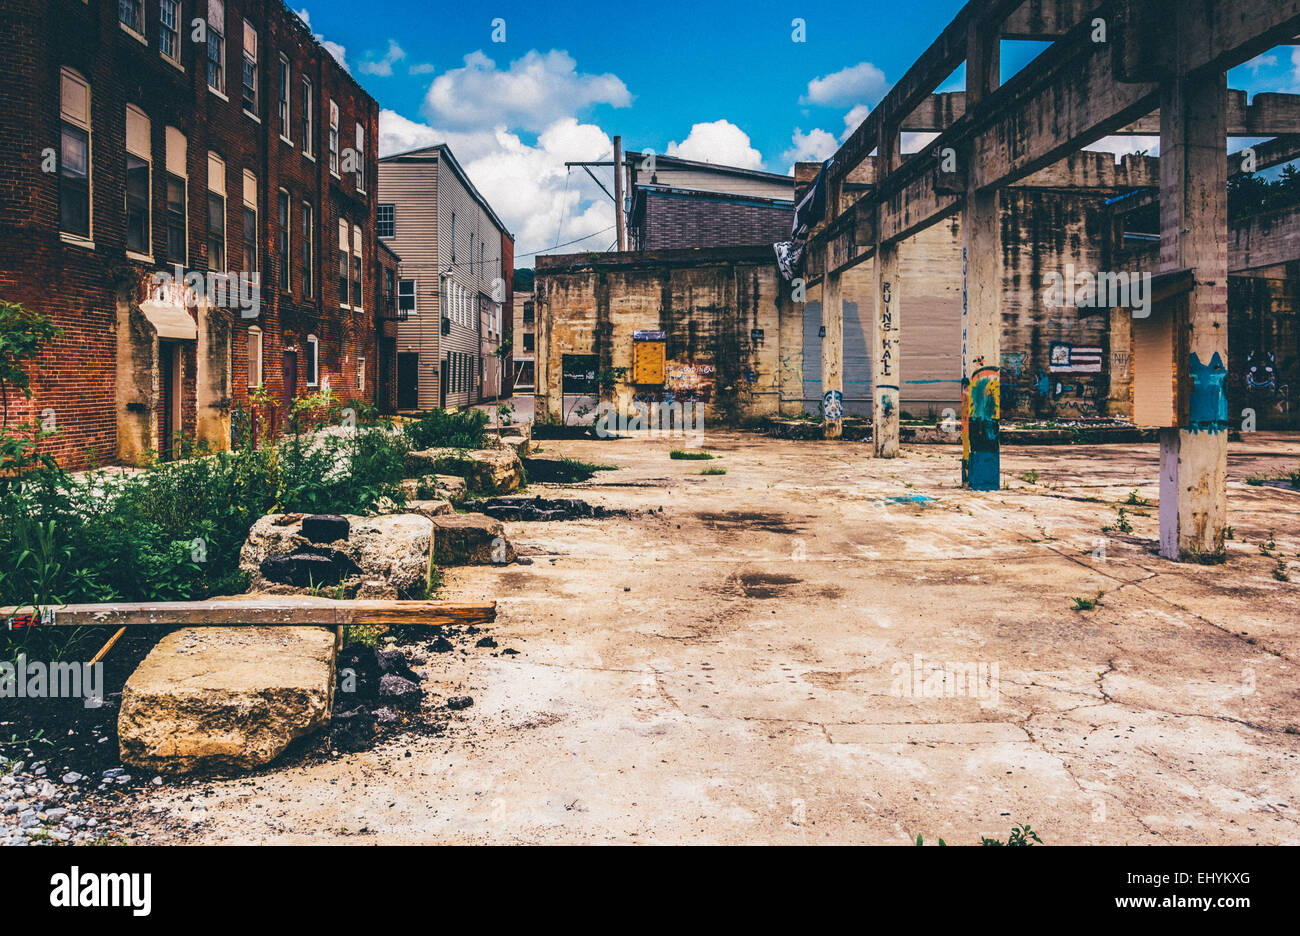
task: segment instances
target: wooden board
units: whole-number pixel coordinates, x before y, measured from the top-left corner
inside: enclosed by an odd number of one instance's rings
[[[326,599],[288,601],[271,598],[255,600],[223,600],[192,602],[121,603],[69,605],[55,608],[0,607],[0,619],[9,629],[38,626],[104,626],[121,627],[137,625],[229,626],[268,625],[305,626],[425,625],[478,624],[495,620],[496,601],[476,602],[370,600],[333,601]]]

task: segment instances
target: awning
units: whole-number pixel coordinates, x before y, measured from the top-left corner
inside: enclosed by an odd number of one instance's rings
[[[179,340],[197,340],[197,328],[194,320],[184,307],[153,301],[147,301],[140,304],[141,311],[152,326],[160,339]]]

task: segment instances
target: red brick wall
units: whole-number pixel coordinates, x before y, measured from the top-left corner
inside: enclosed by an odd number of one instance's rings
[[[257,175],[259,255],[263,280],[261,317],[255,322],[231,310],[234,400],[247,400],[247,327],[254,323],[263,329],[264,376],[269,390],[280,394],[282,348],[315,333],[320,343],[320,369],[340,397],[373,400],[375,389],[375,195],[377,188],[378,104],[314,41],[301,21],[279,0],[226,0],[226,101],[206,88],[206,46],[190,42],[189,21],[206,14],[205,0],[182,3],[181,71],[158,53],[159,4],[145,3],[147,46],[119,26],[116,3],[85,3],[80,0],[0,0],[0,53],[10,72],[0,91],[0,135],[8,144],[0,152],[0,297],[53,316],[67,334],[29,367],[35,399],[17,402],[10,393],[8,419],[11,424],[53,407],[61,435],[46,447],[67,466],[81,466],[90,445],[108,462],[116,452],[116,319],[114,281],[135,282],[165,267],[166,125],[174,126],[187,136],[189,269],[205,270],[209,149],[226,161],[226,270],[243,271],[243,171]],[[93,250],[64,243],[59,236],[57,175],[41,172],[41,150],[60,145],[60,68],[78,70],[91,85]],[[124,250],[125,107],[129,103],[141,108],[151,120],[152,266],[128,258]],[[340,308],[336,279],[339,217],[362,227],[363,312]],[[367,193],[357,193],[354,176],[331,177],[326,150],[330,99],[340,106],[340,149],[354,145],[354,123],[365,127]],[[258,30],[259,122],[242,112],[240,89],[244,17]],[[278,286],[276,191],[282,186],[291,193],[291,291],[282,295]],[[314,205],[315,297],[302,295],[301,203],[305,198]],[[292,148],[278,138],[279,53],[291,58]],[[303,156],[299,122],[300,80],[305,73],[313,81],[314,162]],[[195,421],[193,348],[187,354],[182,427],[193,432]],[[357,390],[357,358],[367,358],[366,387]],[[306,354],[299,354],[299,391],[306,391]]]

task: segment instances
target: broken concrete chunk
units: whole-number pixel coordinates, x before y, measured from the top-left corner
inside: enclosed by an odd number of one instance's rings
[[[469,489],[489,494],[501,494],[518,489],[523,484],[523,467],[519,456],[511,447],[472,450],[448,448],[438,448],[412,452],[407,454],[406,473],[410,476],[421,476],[427,474],[454,475],[465,479]]]
[[[440,566],[455,565],[502,564],[512,562],[516,557],[515,549],[505,537],[502,522],[480,514],[454,514],[432,518],[434,529],[435,562]]]
[[[270,582],[285,584],[298,588],[308,588],[325,585],[337,585],[348,577],[359,573],[357,567],[345,555],[301,552],[283,556],[268,557],[260,566],[261,575]]]
[[[347,517],[336,515],[314,515],[303,518],[301,526],[301,532],[304,537],[314,543],[331,543],[337,540],[346,540],[349,535],[350,525]]]
[[[365,749],[374,738],[376,727],[375,717],[362,706],[350,712],[336,712],[331,719],[329,729],[331,742],[337,750],[350,752]]]
[[[418,684],[395,674],[388,673],[380,676],[379,687],[379,697],[385,704],[407,709],[414,709],[419,708],[422,697],[422,692]]]
[[[123,691],[118,723],[121,762],[162,774],[251,768],[266,764],[282,753],[289,743],[325,725],[329,719],[335,687],[335,633],[318,627],[253,626],[184,628],[163,637],[128,680]]]
[[[435,517],[450,514],[454,512],[453,504],[448,500],[432,499],[428,500],[417,500],[409,501],[405,508],[406,512],[418,514],[427,517]]]

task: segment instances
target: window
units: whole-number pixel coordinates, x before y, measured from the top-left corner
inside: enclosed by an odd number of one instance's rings
[[[159,48],[162,55],[176,63],[180,64],[179,0],[160,0],[159,41]]]
[[[416,279],[400,279],[398,283],[398,312],[409,314],[416,314]]]
[[[89,240],[91,236],[90,175],[90,91],[88,83],[77,73],[63,68],[61,75],[61,153],[59,165],[60,183],[60,231],[75,237]]]
[[[394,299],[395,289],[395,275],[392,268],[384,267],[384,273],[383,292],[386,305],[391,305]]]
[[[290,91],[291,75],[289,59],[282,53],[279,58],[279,98],[278,102],[279,130],[280,137],[287,142],[292,143],[290,119]]]
[[[349,299],[349,258],[350,254],[349,233],[349,226],[345,220],[340,219],[339,224],[338,257],[338,283],[339,303],[341,307],[347,307]]]
[[[211,271],[224,271],[226,267],[226,239],[225,235],[226,219],[225,163],[215,153],[208,153],[207,239],[208,249],[208,262],[207,269]]]
[[[365,387],[365,376],[366,362],[365,358],[358,358],[357,371],[357,390],[363,391]]]
[[[377,209],[377,237],[395,237],[395,204],[378,204]]]
[[[243,24],[242,100],[243,109],[254,117],[258,114],[258,36],[256,30],[245,20]]]
[[[207,62],[206,66],[208,87],[224,97],[225,83],[224,59],[225,55],[225,21],[223,0],[208,0],[207,21]]]
[[[355,157],[357,165],[356,174],[356,188],[358,192],[364,193],[366,184],[365,173],[365,143],[364,128],[358,122],[355,126]]]
[[[303,277],[303,294],[307,297],[313,296],[313,246],[314,242],[313,229],[313,209],[309,203],[304,202],[302,206]]]
[[[531,301],[525,301],[523,305],[523,324],[527,325],[533,323],[534,319],[534,303]]]
[[[352,304],[355,310],[361,310],[363,305],[362,284],[363,255],[362,248],[362,232],[360,226],[354,226],[352,230],[352,252],[353,258],[351,274],[352,284]]]
[[[310,79],[303,77],[301,87],[302,99],[301,112],[303,153],[314,160],[313,137],[314,133],[313,122],[313,87]]]
[[[306,340],[306,352],[307,385],[313,387],[318,384],[318,359],[319,349],[318,340],[315,335],[309,335]]]
[[[523,349],[530,352],[534,350],[535,335],[531,332],[527,332],[523,334]]]
[[[138,35],[144,35],[144,17],[143,0],[118,0],[119,21],[125,27]]]
[[[252,172],[245,170],[243,176],[243,272],[254,273],[259,271],[258,253],[257,196],[257,180]]]
[[[279,261],[279,283],[281,291],[290,292],[291,286],[290,265],[291,261],[290,238],[290,197],[287,191],[279,189],[277,199],[277,220],[278,224],[277,237],[277,246]]]
[[[126,128],[126,183],[125,187],[126,249],[139,255],[151,255],[150,174],[151,127],[148,117],[138,108],[128,105],[125,112]]]
[[[261,328],[252,325],[248,330],[248,343],[247,362],[248,366],[247,385],[249,389],[257,389],[263,382],[263,338]]]
[[[187,142],[185,137],[177,128],[168,126],[166,130],[166,207],[165,216],[167,232],[167,261],[184,265],[188,264],[187,176]]]
[[[331,174],[337,177],[339,173],[339,110],[337,104],[331,100],[329,114],[329,134],[328,138],[329,156],[329,167]]]

